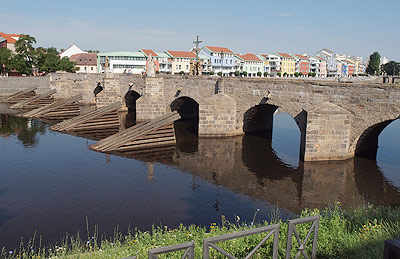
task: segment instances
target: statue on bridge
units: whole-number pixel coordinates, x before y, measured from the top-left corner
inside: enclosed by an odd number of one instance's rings
[[[146,70],[146,76],[151,77],[155,77],[155,64],[154,59],[151,54],[150,54],[147,59]]]

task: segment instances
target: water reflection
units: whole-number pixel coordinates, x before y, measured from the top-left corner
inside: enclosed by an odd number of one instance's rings
[[[38,133],[43,135],[47,129],[47,124],[37,120],[33,120],[25,118],[12,116],[2,114],[4,115],[0,115],[0,137],[8,137],[11,135],[16,135],[18,140],[26,147],[33,147],[37,145],[39,141]]]
[[[396,187],[386,180],[375,161],[359,158],[350,159],[341,161],[301,162],[297,168],[281,160],[271,146],[271,142],[262,137],[247,135],[229,138],[196,139],[196,150],[188,150],[187,145],[190,145],[190,141],[183,142],[175,147],[169,147],[162,159],[160,155],[167,148],[159,149],[154,149],[146,154],[145,158],[132,152],[129,154],[124,152],[125,156],[150,162],[156,162],[175,165],[180,169],[217,186],[221,186],[251,197],[263,200],[294,212],[299,212],[304,208],[322,208],[338,200],[346,207],[369,203],[391,205],[400,205],[400,194]],[[215,204],[218,208],[218,197]],[[181,131],[187,126],[182,125]]]

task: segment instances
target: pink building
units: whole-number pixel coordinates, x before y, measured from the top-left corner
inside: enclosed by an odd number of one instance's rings
[[[342,73],[342,63],[341,62],[337,62],[337,75],[341,75]]]
[[[317,76],[322,77],[327,77],[327,64],[326,60],[320,57],[316,57],[320,60],[319,75]]]

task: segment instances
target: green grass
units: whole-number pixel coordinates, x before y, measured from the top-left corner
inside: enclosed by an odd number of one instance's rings
[[[202,227],[194,225],[188,226],[180,226],[174,229],[164,226],[154,227],[152,231],[144,232],[130,229],[124,236],[117,228],[112,238],[99,238],[96,229],[93,234],[87,233],[87,239],[79,236],[73,237],[66,237],[64,243],[58,246],[44,248],[31,245],[36,242],[32,239],[28,244],[21,243],[18,249],[11,252],[3,248],[0,255],[1,258],[119,258],[136,255],[140,258],[147,258],[147,251],[152,248],[166,246],[195,240],[195,258],[201,258],[202,252],[202,240],[207,237],[225,234],[272,223],[281,223],[279,238],[279,254],[282,259],[285,255],[288,226],[287,222],[282,222],[279,218],[279,214],[275,214],[271,222],[264,222],[257,225],[249,226],[236,217],[236,222],[227,222],[223,215],[220,222],[212,222],[209,227]],[[316,209],[312,210],[304,209],[299,217],[321,214],[319,229],[317,254],[318,258],[383,258],[384,240],[400,236],[400,207],[395,208],[383,207],[363,206],[353,209],[342,210],[339,203],[334,206],[320,211]],[[237,257],[242,258],[248,253],[261,241],[265,234],[260,234],[219,243],[220,247]],[[269,258],[272,254],[272,238],[261,247],[253,258]],[[302,225],[296,227],[302,240],[306,235],[312,223]],[[213,249],[210,249],[210,258],[224,258]],[[295,249],[298,245],[293,235],[293,242],[292,255],[296,253]],[[167,258],[178,258],[179,253],[173,253]],[[308,254],[310,254],[312,238],[308,244]]]

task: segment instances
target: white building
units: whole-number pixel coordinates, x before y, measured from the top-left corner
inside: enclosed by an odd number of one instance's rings
[[[109,72],[114,73],[140,74],[146,70],[146,65],[147,59],[145,55],[141,52],[106,52],[102,53],[97,53],[97,69],[99,73],[104,73],[106,69],[105,64],[106,66],[106,59],[108,59],[108,66],[107,68]]]
[[[60,58],[66,57],[70,58],[72,55],[86,53],[88,52],[82,50],[78,47],[75,45],[73,45],[69,47],[65,50],[59,54]]]

